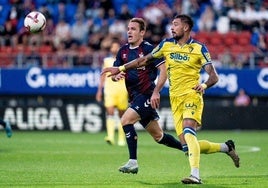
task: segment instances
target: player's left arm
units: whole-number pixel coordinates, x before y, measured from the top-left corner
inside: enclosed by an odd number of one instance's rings
[[[200,92],[204,92],[204,90],[211,87],[217,83],[219,79],[217,72],[213,64],[211,63],[204,65],[204,69],[209,76],[207,80],[207,81],[196,86],[194,89]]]
[[[216,70],[213,64],[211,63],[206,65],[205,64],[204,69],[209,76],[207,81],[204,83],[208,86],[206,87],[209,88],[216,84],[218,82],[219,78]]]
[[[140,67],[145,66],[151,63],[153,61],[149,61],[154,58],[153,57],[151,53],[150,53],[145,56],[141,57],[140,57],[129,62],[121,66],[117,67],[108,67],[103,69],[101,74],[106,74],[104,73],[110,72],[110,75],[108,76],[112,76],[118,74],[118,73],[123,71],[124,72],[130,69],[132,69]]]
[[[158,66],[158,70],[160,71],[159,74],[155,89],[154,90],[150,100],[152,108],[156,109],[159,108],[160,104],[160,92],[162,89],[167,79],[167,71],[164,63],[162,63],[162,64]]]
[[[203,66],[203,68],[209,76],[207,80],[203,83],[199,84],[193,88],[195,89],[195,90],[199,92],[204,92],[205,90],[206,89],[211,87],[217,83],[219,78],[215,68],[211,61],[211,57],[209,52],[206,46],[204,45],[203,44],[201,48],[201,52],[200,61],[202,62]]]

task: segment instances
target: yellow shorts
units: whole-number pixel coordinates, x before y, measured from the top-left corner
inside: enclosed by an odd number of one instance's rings
[[[177,135],[179,135],[183,133],[183,119],[189,118],[190,119],[194,119],[201,127],[201,123],[203,108],[204,106],[202,94],[196,92],[192,92],[181,96],[170,96],[170,101],[172,113],[173,114],[174,124]]]
[[[126,110],[128,107],[128,93],[123,91],[118,91],[120,92],[112,93],[112,92],[107,94],[106,92],[104,95],[104,106],[106,107],[110,107],[114,106],[115,107],[119,110]]]

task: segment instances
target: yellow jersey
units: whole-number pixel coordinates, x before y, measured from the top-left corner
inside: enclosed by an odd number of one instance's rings
[[[160,58],[164,56],[168,74],[169,86],[169,90],[170,96],[180,96],[194,91],[192,88],[196,86],[199,82],[200,78],[200,72],[203,66],[211,62],[210,55],[205,45],[191,38],[187,42],[184,46],[180,46],[174,38],[165,39],[156,47],[155,47],[151,53],[154,58]]]
[[[105,78],[104,89],[104,94],[107,95],[111,95],[113,93],[121,93],[123,95],[127,93],[126,87],[125,84],[125,80],[120,80],[116,82],[112,81],[111,77],[106,76],[108,77]],[[104,58],[103,68],[110,67],[112,67],[115,60],[115,58],[111,57],[108,57]]]

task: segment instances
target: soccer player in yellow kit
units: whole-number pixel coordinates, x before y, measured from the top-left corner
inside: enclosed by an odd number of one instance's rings
[[[119,119],[117,119],[115,115],[115,111],[118,110],[118,114],[120,118],[128,107],[128,94],[126,88],[124,79],[122,79],[116,82],[112,81],[111,77],[107,77],[107,75],[101,75],[100,81],[96,95],[96,100],[99,102],[103,101],[102,100],[102,95],[104,92],[104,105],[106,109],[106,124],[107,136],[105,137],[105,141],[110,144],[113,145],[115,142],[115,132],[116,122],[118,122],[118,142],[117,142],[119,146],[123,146],[126,144],[125,139],[125,134],[122,128],[122,126]],[[113,64],[115,60],[116,55],[120,47],[120,43],[115,41],[111,43],[110,52],[112,54],[108,57],[104,58],[103,68],[113,66]]]
[[[201,120],[203,108],[203,94],[205,90],[217,83],[218,79],[217,73],[211,61],[210,55],[205,45],[193,39],[190,34],[193,26],[193,21],[188,15],[178,15],[173,18],[171,29],[173,37],[169,39],[165,39],[149,54],[143,57],[134,60],[122,66],[106,68],[102,73],[109,72],[114,76],[120,72],[139,67],[149,64],[151,59],[165,57],[170,88],[169,88],[171,108],[173,116],[176,132],[183,146],[183,150],[187,153],[191,169],[190,176],[181,180],[185,184],[201,184],[202,182],[199,175],[200,153],[210,154],[208,153],[222,152],[231,157],[236,167],[239,167],[240,163],[240,159],[235,150],[235,146],[233,141],[229,140],[224,143],[215,143],[204,140],[197,141],[196,132],[201,126]],[[208,75],[208,79],[203,83],[199,83],[200,79],[200,72],[202,68],[205,70]]]

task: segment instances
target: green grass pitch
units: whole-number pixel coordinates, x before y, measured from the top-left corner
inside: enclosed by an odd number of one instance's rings
[[[6,138],[4,131],[1,131],[0,162],[0,187],[76,187],[109,188],[135,188],[154,187],[158,188],[189,187],[224,188],[231,187],[242,188],[255,188],[268,187],[268,131],[198,131],[198,139],[206,139],[217,142],[222,142],[231,138],[235,140],[241,160],[241,168],[235,168],[233,163],[227,155],[221,153],[206,155],[201,155],[201,177],[204,184],[200,185],[183,185],[180,181],[182,178],[189,175],[189,167],[187,158],[179,151],[155,143],[148,133],[141,131],[137,132],[139,136],[138,147],[139,173],[135,175],[131,174],[123,174],[118,171],[118,167],[128,160],[128,154],[127,147],[112,146],[108,145],[104,142],[105,132],[95,134],[83,133],[36,131],[28,132],[18,131],[14,133],[12,138]],[[171,134],[176,135],[172,131]]]

